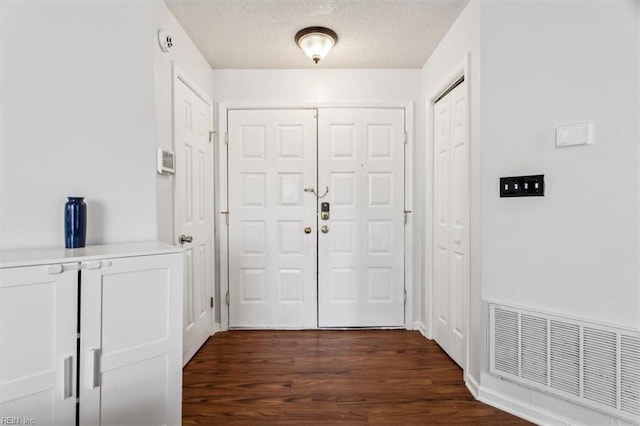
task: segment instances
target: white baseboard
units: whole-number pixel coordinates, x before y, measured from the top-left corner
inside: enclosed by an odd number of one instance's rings
[[[488,389],[484,386],[479,386],[477,394],[477,399],[484,403],[521,418],[539,425],[566,425],[571,423],[568,419],[552,415],[553,413],[543,412],[538,408],[532,408],[524,404],[520,401],[510,398],[507,396]]]
[[[420,332],[421,334],[426,337],[426,330],[424,324],[421,322],[423,321],[414,321],[413,326],[413,330],[421,331]]]
[[[473,376],[469,375],[467,375],[465,370],[465,384],[468,389],[471,393],[474,398],[478,399],[479,388],[480,386],[478,382]]]

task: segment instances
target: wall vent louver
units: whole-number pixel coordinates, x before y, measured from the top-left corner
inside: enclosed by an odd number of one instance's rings
[[[640,424],[640,331],[626,329],[569,318],[557,315],[493,303],[489,303],[490,321],[490,373],[563,398],[629,421]]]
[[[624,335],[621,338],[620,362],[621,366],[620,396],[621,408],[625,411],[640,417],[640,338]]]

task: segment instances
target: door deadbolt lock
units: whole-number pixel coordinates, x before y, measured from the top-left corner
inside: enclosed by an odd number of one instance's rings
[[[322,202],[321,205],[321,219],[324,220],[328,220],[330,217],[330,204],[327,202]]]
[[[326,225],[321,227],[321,232],[324,233],[328,233],[329,231],[328,225],[327,227]]]
[[[310,234],[312,231],[311,227],[306,227],[305,226],[304,231],[306,234]]]

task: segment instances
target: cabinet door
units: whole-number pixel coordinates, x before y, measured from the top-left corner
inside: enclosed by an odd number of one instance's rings
[[[17,418],[23,425],[32,420],[34,424],[53,424],[66,425],[75,424],[76,406],[75,372],[77,332],[77,294],[78,272],[77,264],[69,265],[46,265],[0,269],[0,419]]]
[[[175,425],[181,423],[182,339],[182,253],[167,255],[143,256],[83,263],[81,287],[81,315],[80,424],[103,425]]]

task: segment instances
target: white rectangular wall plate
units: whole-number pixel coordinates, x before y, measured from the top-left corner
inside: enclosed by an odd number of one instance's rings
[[[171,175],[175,174],[175,153],[171,150],[166,150],[162,148],[157,148],[157,170],[159,174],[166,175]]]
[[[593,122],[587,121],[588,122],[583,122],[560,126],[556,128],[556,136],[555,143],[556,147],[562,147],[580,145],[589,145],[593,144]]]

